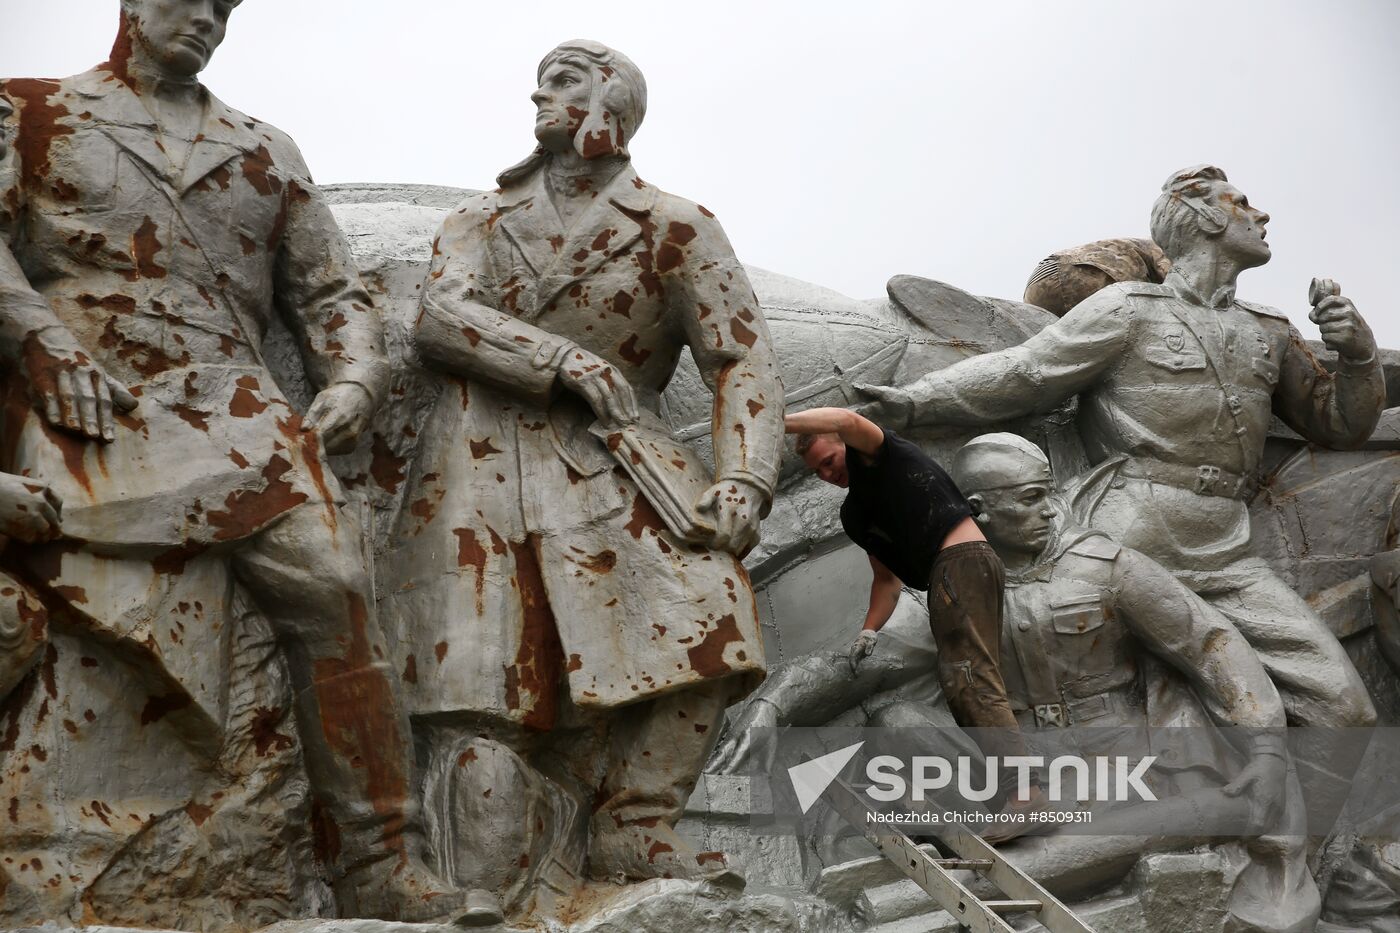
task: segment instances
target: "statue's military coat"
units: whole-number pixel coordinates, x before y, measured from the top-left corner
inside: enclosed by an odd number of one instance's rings
[[[473,710],[544,729],[555,721],[561,666],[574,704],[608,708],[736,674],[755,683],[763,670],[763,649],[752,588],[740,560],[727,552],[679,540],[588,429],[595,417],[580,398],[559,388],[555,375],[573,343],[603,358],[634,387],[647,419],[659,413],[659,398],[686,346],[715,397],[713,423],[716,479],[748,481],[771,496],[781,444],[782,391],[765,322],[745,273],[711,213],[643,182],[628,166],[613,178],[569,228],[556,215],[540,171],[513,187],[471,197],[448,217],[437,240],[417,331],[420,353],[470,377],[452,380],[424,427],[393,563],[397,582],[383,597],[399,634],[409,693],[416,711]]]
[[[387,380],[381,326],[340,231],[289,137],[228,107],[206,92],[203,125],[180,169],[163,150],[154,120],[132,89],[103,67],[60,81],[9,80],[3,90],[18,107],[20,179],[7,198],[7,212],[16,218],[15,253],[27,277],[86,353],[141,398],[138,409],[122,419],[113,444],[86,443],[50,429],[12,385],[6,425],[5,468],[43,475],[63,495],[66,532],[93,544],[163,550],[241,540],[301,502],[338,499],[341,494],[317,447],[262,362],[260,344],[270,316],[277,310],[300,341],[309,376],[317,388],[343,380],[359,383],[377,400]]]

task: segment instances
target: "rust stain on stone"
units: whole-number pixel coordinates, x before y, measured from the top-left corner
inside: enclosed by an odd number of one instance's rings
[[[461,568],[472,567],[475,571],[475,597],[477,613],[483,613],[485,567],[487,560],[487,554],[480,542],[476,530],[468,528],[457,528],[452,531],[458,539],[457,565]]]
[[[232,416],[245,419],[252,418],[268,409],[268,403],[254,393],[260,392],[260,382],[255,376],[246,375],[238,378],[235,383],[236,388],[229,401],[229,412]]]
[[[198,430],[208,434],[209,428],[208,419],[212,413],[191,407],[183,403],[173,404],[172,409],[179,418]]]
[[[273,455],[262,472],[266,485],[264,489],[257,491],[244,489],[236,490],[227,496],[224,510],[210,512],[206,518],[210,527],[217,529],[214,536],[219,541],[237,540],[249,536],[268,522],[296,506],[308,501],[309,496],[297,490],[284,478],[291,469],[291,463],[280,455]]]
[[[140,277],[157,279],[166,277],[168,271],[156,262],[156,257],[163,247],[156,235],[159,228],[148,214],[132,236],[132,255]]]
[[[381,435],[375,432],[372,437],[371,450],[371,461],[369,471],[376,484],[391,494],[397,493],[399,485],[405,480],[407,460],[395,454]]]
[[[3,84],[4,91],[10,96],[22,102],[19,115],[19,129],[14,144],[26,176],[32,183],[39,178],[47,178],[52,168],[50,153],[51,145],[57,138],[74,134],[73,128],[60,124],[60,119],[71,113],[62,103],[50,103],[48,99],[59,91],[60,85],[56,81],[36,79],[12,79]]]
[[[141,713],[140,722],[142,726],[151,724],[160,720],[170,713],[177,712],[186,708],[191,704],[191,698],[186,693],[173,693],[160,696],[150,696]]]
[[[333,752],[346,760],[359,762],[363,768],[366,796],[383,820],[382,840],[397,851],[401,862],[406,858],[402,838],[404,808],[408,795],[408,776],[404,771],[399,753],[409,738],[400,733],[398,721],[391,711],[398,708],[391,683],[374,664],[375,658],[370,645],[368,608],[362,595],[352,592],[346,594],[350,637],[344,657],[316,659],[313,664],[312,685],[320,711],[320,727]],[[326,853],[339,850],[338,828],[334,846],[330,846],[329,820],[324,820],[321,833]]]
[[[664,553],[668,553],[672,550],[660,534],[666,529],[666,525],[654,508],[640,493],[634,501],[629,522],[624,527],[634,539],[641,540],[645,531],[650,530],[655,533],[658,545]]]
[[[643,365],[653,352],[649,349],[637,349],[639,336],[633,332],[619,347],[619,354],[627,361],[639,367]]]
[[[691,668],[703,677],[718,677],[729,673],[733,668],[722,658],[726,646],[732,643],[742,643],[744,640],[738,629],[737,622],[733,615],[729,614],[720,618],[713,629],[708,630],[700,643],[688,649],[687,654]]]
[[[267,757],[275,751],[289,750],[292,746],[292,738],[275,730],[283,714],[279,707],[257,707],[250,728],[250,733],[254,743],[256,754],[260,757]]]
[[[617,554],[611,550],[604,550],[598,553],[577,561],[579,566],[596,573],[603,574],[612,572],[617,563]]]
[[[196,827],[201,827],[214,812],[212,807],[192,801],[184,808],[186,813],[194,823]]]
[[[280,193],[282,189],[282,182],[276,175],[271,173],[273,162],[271,155],[265,146],[259,145],[258,149],[243,156],[241,167],[243,176],[260,195],[271,196]]]
[[[496,447],[492,444],[490,436],[479,441],[473,440],[469,440],[469,446],[472,458],[478,460],[483,459],[491,455],[504,452]]]
[[[522,706],[522,691],[534,698],[521,723],[528,728],[543,731],[553,727],[558,709],[558,685],[563,661],[562,648],[540,569],[537,541],[526,543],[508,542],[516,564],[515,580],[522,605],[522,622],[520,642],[514,662],[505,667],[506,701],[509,710],[519,710]]]

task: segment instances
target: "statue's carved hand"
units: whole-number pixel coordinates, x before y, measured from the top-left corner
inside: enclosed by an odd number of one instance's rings
[[[706,769],[712,773],[737,773],[756,770],[765,771],[771,768],[777,743],[763,740],[770,738],[771,733],[755,735],[755,730],[776,729],[779,725],[779,709],[768,700],[758,696],[747,704],[718,744]]]
[[[108,442],[115,438],[115,411],[129,412],[137,407],[138,401],[122,383],[111,377],[77,348],[50,348],[40,334],[27,338],[22,367],[35,403],[48,423],[55,427],[80,434],[92,440]]]
[[[580,395],[586,400],[599,420],[605,424],[614,425],[632,424],[638,417],[638,408],[633,390],[626,378],[606,360],[581,348],[573,347],[565,356],[559,367],[558,380],[566,387]]]
[[[1344,359],[1355,361],[1368,361],[1372,359],[1376,350],[1376,341],[1370,329],[1350,299],[1340,295],[1338,286],[1330,280],[1318,280],[1315,290],[1319,298],[1309,315],[1311,321],[1318,325],[1322,341],[1330,349],[1338,353]]]
[[[741,480],[723,480],[712,485],[700,498],[696,509],[713,517],[715,532],[712,545],[737,555],[745,554],[757,541],[763,506],[766,498],[764,492],[756,486]]]
[[[61,498],[44,483],[32,478],[0,473],[0,533],[30,543],[48,541],[58,537],[61,531]]]
[[[895,387],[866,384],[855,384],[854,389],[871,400],[855,408],[857,413],[883,426],[901,430],[906,428],[913,422],[914,406],[910,393],[904,389]]]
[[[1251,823],[1262,834],[1272,832],[1282,814],[1286,790],[1287,761],[1278,754],[1259,753],[1253,756],[1247,765],[1231,783],[1222,789],[1225,796],[1233,798],[1246,797],[1250,803]]]
[[[315,430],[318,434],[324,451],[329,454],[342,454],[351,451],[355,446],[359,437],[368,426],[374,410],[373,400],[366,388],[356,382],[340,382],[329,386],[317,395],[303,420],[302,430]]]

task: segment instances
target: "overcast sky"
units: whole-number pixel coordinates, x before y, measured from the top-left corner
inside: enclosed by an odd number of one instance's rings
[[[399,181],[483,188],[531,148],[535,65],[563,38],[592,37],[628,53],[649,79],[650,110],[631,151],[642,177],[715,210],[744,261],[863,297],[878,295],[897,272],[934,277],[981,294],[1018,298],[1035,263],[1051,250],[1114,235],[1147,236],[1149,210],[1163,179],[1177,167],[1213,161],[1269,214],[1274,261],[1244,275],[1241,297],[1282,307],[1310,334],[1305,293],[1314,274],[1337,278],[1387,346],[1400,347],[1397,216],[1400,212],[1400,3],[1393,0],[1176,0],[1154,4],[1116,0],[943,2],[712,0],[707,3],[400,0],[244,0],[205,81],[226,103],[280,126],[297,140],[319,182]],[[80,71],[105,58],[115,30],[118,0],[0,0],[0,74],[55,77]]]

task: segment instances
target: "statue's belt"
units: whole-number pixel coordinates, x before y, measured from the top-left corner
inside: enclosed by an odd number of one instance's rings
[[[1028,709],[1018,709],[1013,711],[1020,725],[1024,727],[1047,728],[1086,724],[1112,714],[1120,720],[1137,718],[1142,714],[1141,704],[1126,686],[1080,698],[1066,697],[1059,703],[1038,704]]]
[[[1242,475],[1218,466],[1207,464],[1195,465],[1175,464],[1144,457],[1129,457],[1123,461],[1119,471],[1120,477],[1140,479],[1189,491],[1202,495],[1247,501],[1253,497],[1260,485],[1258,477]]]

